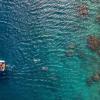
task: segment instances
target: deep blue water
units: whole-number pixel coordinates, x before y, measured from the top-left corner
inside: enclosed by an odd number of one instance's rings
[[[7,71],[0,75],[0,100],[100,100],[100,83],[96,84],[89,88],[86,83],[86,79],[93,73],[100,70],[99,61],[100,57],[95,53],[90,51],[87,47],[87,36],[94,34],[99,37],[100,29],[99,24],[95,22],[95,17],[100,9],[100,3],[91,2],[91,0],[34,0],[0,0],[0,58],[6,60],[8,67]],[[85,17],[80,17],[77,11],[77,7],[83,3],[83,2],[87,3],[89,10],[89,15]],[[74,52],[72,57],[66,57],[66,53],[70,44],[74,44],[75,46]],[[42,68],[44,67],[48,68],[48,71],[43,71]],[[80,53],[82,53],[83,57],[79,57]]]

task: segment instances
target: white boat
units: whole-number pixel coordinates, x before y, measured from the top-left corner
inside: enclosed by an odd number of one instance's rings
[[[4,60],[0,60],[0,69],[1,73],[3,70],[4,72],[6,68],[6,64]]]

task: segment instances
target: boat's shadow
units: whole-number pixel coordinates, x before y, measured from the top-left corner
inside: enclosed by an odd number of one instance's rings
[[[10,79],[12,75],[10,74],[12,73],[7,70],[3,72],[0,72],[0,84],[8,84]]]
[[[0,72],[0,79],[5,78],[8,76],[8,71],[2,71],[4,72]]]

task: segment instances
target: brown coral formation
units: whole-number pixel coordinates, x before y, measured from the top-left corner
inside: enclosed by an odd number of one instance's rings
[[[89,15],[88,14],[88,7],[84,4],[82,4],[79,8],[79,14],[83,16]]]
[[[94,36],[89,36],[88,39],[88,47],[92,50],[98,52],[99,52],[100,46],[100,40],[98,39]]]
[[[98,73],[95,74],[95,75],[91,77],[93,81],[99,81],[100,79],[100,74]]]
[[[100,73],[97,73],[92,76],[87,80],[87,84],[90,86],[91,85],[95,82],[96,82],[100,81]]]

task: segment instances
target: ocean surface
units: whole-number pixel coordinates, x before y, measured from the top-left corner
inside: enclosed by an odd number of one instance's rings
[[[88,86],[86,82],[87,80],[92,74],[100,71],[100,56],[90,50],[87,46],[87,39],[88,35],[94,35],[100,38],[100,24],[96,20],[96,16],[99,12],[100,15],[100,4],[99,0],[0,0],[0,59],[4,59],[8,65],[7,71],[0,74],[0,100],[100,100],[100,82],[94,83],[92,86]],[[84,16],[80,16],[77,9],[83,3],[88,6],[88,15]],[[69,52],[71,55],[68,56]]]

